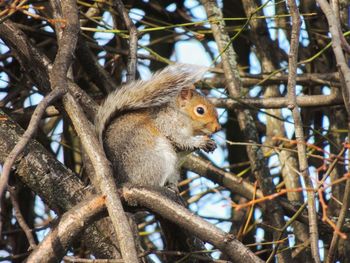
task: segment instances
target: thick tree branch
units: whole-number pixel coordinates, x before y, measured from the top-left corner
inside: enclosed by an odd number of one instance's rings
[[[231,173],[218,168],[214,166],[211,162],[194,155],[189,155],[186,159],[185,163],[183,164],[184,168],[206,177],[211,180],[218,184],[228,188],[234,193],[238,194],[250,200],[254,197],[254,192],[255,192],[253,184],[249,183],[242,178],[235,175]],[[263,196],[262,191],[258,190],[255,194],[257,198],[261,198]]]
[[[102,216],[105,209],[105,197],[101,196],[98,196],[83,202],[73,207],[61,217],[57,226],[53,228],[45,238],[30,255],[26,262],[30,263],[43,262],[58,262],[62,259],[70,245],[85,228],[94,221]]]
[[[65,92],[65,90],[59,89],[55,89],[46,96],[39,104],[36,108],[31,119],[27,129],[20,141],[16,145],[12,150],[6,159],[3,166],[3,170],[2,174],[0,178],[0,200],[6,188],[10,173],[12,167],[15,161],[18,156],[24,149],[36,131],[43,116],[48,106],[57,99],[61,97]]]
[[[256,256],[246,247],[233,236],[224,232],[218,228],[192,213],[187,209],[156,192],[141,188],[131,188],[123,187],[123,195],[127,202],[134,204],[136,203],[149,209],[154,212],[186,229],[202,240],[210,243],[217,247],[230,257],[233,262],[240,262],[244,263],[253,262],[264,262]]]
[[[95,172],[94,178],[91,178],[94,185],[102,194],[106,196],[106,203],[107,209],[116,232],[123,258],[127,262],[138,262],[138,259],[136,251],[135,241],[133,238],[132,232],[118,195],[112,169],[99,142],[92,126],[85,116],[82,110],[73,97],[68,93],[63,100],[65,108],[81,141],[82,145],[92,164]]]
[[[92,191],[91,187],[86,187],[73,172],[66,168],[49,153],[44,147],[34,140],[31,140],[25,150],[21,155],[16,164],[16,175],[34,192],[39,195],[46,204],[59,215],[70,209],[75,205],[92,195]],[[23,131],[20,127],[1,111],[0,112],[1,119],[0,124],[0,162],[3,162],[10,151],[21,138]],[[118,253],[115,248],[99,229],[98,224],[89,227],[84,236],[84,240],[89,248],[97,257],[108,258],[116,257]]]
[[[55,16],[54,18],[58,21],[65,21],[55,23],[57,37],[58,47],[57,53],[53,65],[50,69],[50,75],[51,89],[55,89],[57,87],[64,89],[67,88],[68,84],[67,73],[72,63],[79,34],[80,28],[79,20],[78,15],[79,14],[76,2],[75,0],[63,0],[59,2],[52,0],[51,2],[52,6]]]
[[[8,20],[3,23],[0,23],[0,35],[1,39],[5,42],[12,51],[19,62],[21,64],[22,68],[26,70],[29,76],[37,86],[40,90],[49,90],[50,84],[48,76],[49,74],[48,66],[52,63],[50,60],[35,48],[25,34],[20,30],[18,28],[16,24]]]
[[[94,148],[89,147],[91,140],[86,137],[86,133],[81,128],[82,121],[86,125],[88,122],[71,95],[66,95],[65,106],[77,130],[79,135],[83,137],[81,140],[86,149],[91,149],[90,153],[92,153],[93,161],[97,168],[97,175],[103,174],[102,176],[98,176],[99,183],[98,190],[101,183],[103,186],[102,192],[108,195],[113,192],[111,189],[114,189],[114,193],[112,197],[107,196],[107,206],[111,215],[113,224],[117,229],[116,233],[120,242],[122,251],[125,255],[124,260],[131,262],[137,262],[136,252],[134,243],[130,229],[126,217],[122,214],[123,212],[121,204],[116,194],[116,189],[109,163],[105,157],[101,147],[96,143]],[[62,33],[62,38],[58,43],[64,46],[61,50],[59,49],[53,68],[50,71],[50,77],[51,87],[60,87],[64,90],[68,87],[69,83],[66,75],[69,67],[68,64],[72,62],[73,51],[75,47],[76,41],[68,38],[77,38],[77,33],[74,29],[74,22],[71,29],[65,28]],[[91,136],[95,136],[91,126],[84,126],[88,128]],[[98,151],[95,149],[101,149],[100,153],[102,157],[96,157]],[[104,176],[107,170],[109,173],[109,180]],[[80,113],[79,117],[84,119],[80,120],[74,115]],[[64,4],[63,7],[70,9],[71,7]],[[74,86],[70,90],[77,90]],[[33,67],[29,64],[23,66]],[[70,48],[65,47],[70,44]],[[101,168],[103,163],[105,168]],[[12,47],[16,50],[17,46]],[[71,14],[69,10],[67,15]],[[26,39],[24,35],[22,39]],[[30,46],[27,41],[27,46]],[[101,162],[96,162],[97,159]],[[102,178],[107,180],[108,181],[102,180]],[[27,54],[20,54],[26,56]]]

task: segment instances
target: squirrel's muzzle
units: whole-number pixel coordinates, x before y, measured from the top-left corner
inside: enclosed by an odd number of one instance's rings
[[[206,129],[210,131],[210,133],[215,133],[221,130],[222,128],[220,124],[216,121],[212,121],[214,122],[211,122],[206,125]]]
[[[215,127],[215,132],[217,132],[221,130],[222,128],[222,127],[218,122]]]

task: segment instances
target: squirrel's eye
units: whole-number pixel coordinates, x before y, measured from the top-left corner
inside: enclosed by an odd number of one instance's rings
[[[200,106],[199,105],[196,109],[196,111],[199,115],[203,115],[205,112],[204,108]]]

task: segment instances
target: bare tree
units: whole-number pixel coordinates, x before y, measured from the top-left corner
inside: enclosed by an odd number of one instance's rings
[[[62,260],[66,262],[296,262],[350,262],[349,217],[350,175],[348,169],[350,114],[350,78],[348,62],[350,47],[347,41],[349,3],[341,0],[270,1],[239,0],[163,1],[144,0],[126,1],[76,1],[72,0],[46,1],[13,0],[0,2],[0,160],[2,171],[0,179],[0,261],[56,262]],[[93,119],[101,101],[121,84],[140,78],[146,78],[152,72],[177,62],[209,64],[211,73],[196,85],[219,109],[221,123],[225,129],[214,136],[220,147],[212,156],[199,152],[188,156],[182,168],[182,177],[179,183],[180,195],[166,189],[160,192],[151,189],[119,185],[95,133]]]

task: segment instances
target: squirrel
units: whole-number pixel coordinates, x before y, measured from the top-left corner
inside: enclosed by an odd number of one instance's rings
[[[111,162],[116,175],[117,182],[121,184],[126,183],[142,186],[162,186],[176,187],[179,176],[178,168],[184,156],[197,149],[201,149],[207,152],[215,151],[216,142],[209,136],[221,129],[218,119],[218,115],[214,106],[209,100],[194,90],[194,83],[199,80],[208,68],[185,64],[177,64],[168,66],[162,70],[157,72],[148,81],[140,80],[131,82],[110,93],[100,107],[96,115],[95,122],[96,130],[100,141],[106,153],[107,157]]]

